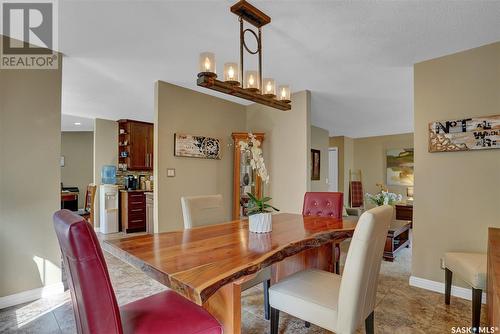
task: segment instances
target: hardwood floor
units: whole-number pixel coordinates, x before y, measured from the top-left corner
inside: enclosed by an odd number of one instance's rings
[[[383,261],[375,311],[375,333],[450,333],[452,326],[469,326],[471,314],[471,302],[452,297],[450,306],[445,305],[443,295],[408,286],[411,263],[411,248],[402,250],[393,262]],[[10,308],[0,310],[0,333],[76,333],[69,292]],[[164,290],[163,286],[144,275],[143,273],[105,252],[111,278],[119,304],[124,304]],[[269,322],[264,320],[262,287],[259,285],[244,292],[242,300],[242,332],[250,334],[269,333]],[[280,320],[280,333],[315,333],[330,333],[313,325],[306,329],[302,321],[281,313]],[[482,322],[485,322],[486,308],[482,312]],[[359,333],[364,333],[364,329],[360,329]]]

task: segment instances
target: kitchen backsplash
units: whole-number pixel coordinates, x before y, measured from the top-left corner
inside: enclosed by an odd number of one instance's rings
[[[116,184],[120,185],[125,186],[125,178],[129,175],[133,175],[137,177],[137,178],[141,175],[147,176],[146,177],[146,179],[149,180],[153,181],[153,173],[150,171],[123,171],[117,170],[116,175]]]

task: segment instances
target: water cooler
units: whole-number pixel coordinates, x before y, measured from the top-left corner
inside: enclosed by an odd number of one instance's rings
[[[100,185],[99,191],[100,197],[100,232],[105,234],[114,233],[118,233],[118,198],[119,194],[117,185],[109,184]]]

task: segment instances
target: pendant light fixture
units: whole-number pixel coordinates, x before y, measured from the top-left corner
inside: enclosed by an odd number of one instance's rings
[[[287,111],[291,109],[290,89],[290,85],[280,85],[276,90],[276,81],[272,78],[262,78],[262,34],[261,27],[271,22],[271,18],[267,15],[255,7],[244,0],[241,0],[230,8],[231,12],[235,14],[239,17],[240,27],[240,63],[229,62],[224,64],[223,73],[223,81],[217,79],[215,54],[211,52],[204,52],[200,54],[199,61],[199,69],[197,85],[278,109]],[[252,55],[258,55],[258,70],[244,70],[244,53],[245,51]],[[257,43],[257,48],[254,50],[249,49],[245,41],[245,35],[252,34]],[[257,28],[257,33],[252,29],[244,27],[244,22],[251,24]]]

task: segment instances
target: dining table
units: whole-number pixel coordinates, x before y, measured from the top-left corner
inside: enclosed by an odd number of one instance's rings
[[[104,249],[120,259],[138,268],[152,278],[172,289],[210,312],[223,325],[225,334],[239,334],[241,330],[241,285],[266,267],[271,267],[271,285],[298,271],[310,268],[333,271],[334,263],[333,243],[352,236],[357,221],[340,218],[303,216],[299,214],[280,213],[272,215],[272,231],[268,233],[254,233],[249,231],[248,219],[235,220],[229,222],[176,231],[142,235],[109,240],[104,241]]]

